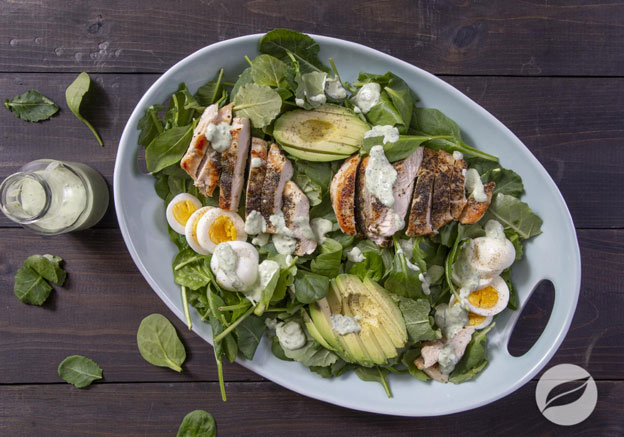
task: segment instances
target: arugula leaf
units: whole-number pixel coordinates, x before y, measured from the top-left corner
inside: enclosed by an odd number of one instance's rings
[[[9,99],[4,99],[4,106],[20,119],[31,122],[37,122],[50,119],[60,108],[51,100],[43,95],[37,90],[31,89],[22,94]]]
[[[66,278],[67,272],[59,266],[63,259],[54,255],[46,254],[44,255],[32,255],[24,261],[24,267],[29,268],[36,272],[45,279],[57,285],[62,286]]]
[[[261,317],[251,316],[246,318],[236,327],[235,331],[237,339],[238,350],[242,353],[245,358],[249,360],[253,359],[256,350],[266,329],[266,325]]]
[[[283,361],[294,361],[293,359],[289,358],[285,355],[285,351],[280,344],[278,339],[275,335],[272,339],[271,346],[271,351],[275,357],[276,356],[279,359]]]
[[[285,79],[288,68],[286,64],[275,57],[270,55],[263,54],[256,57],[251,64],[251,74],[254,82],[259,85],[264,85],[277,88],[287,88],[288,84]]]
[[[58,374],[62,379],[78,388],[83,388],[88,386],[94,381],[102,378],[102,370],[95,362],[88,358],[80,355],[71,355],[64,359],[58,366]]]
[[[493,323],[485,329],[474,332],[472,337],[461,360],[458,363],[453,371],[449,376],[449,381],[453,383],[458,384],[475,377],[486,366],[488,362],[486,358],[486,334],[496,325]]]
[[[216,423],[212,415],[204,410],[194,410],[186,415],[181,423],[176,436],[179,437],[217,437]]]
[[[30,268],[20,268],[15,276],[14,285],[14,293],[19,300],[23,303],[40,306],[47,300],[53,288],[45,281],[45,279],[36,272]]]
[[[487,211],[485,216],[482,220],[486,223],[490,218],[499,221],[505,229],[511,229],[515,231],[521,239],[527,239],[540,234],[541,232],[542,219],[533,213],[527,204],[512,196],[499,193],[494,197],[492,202]]]
[[[355,369],[355,373],[361,380],[366,381],[379,382],[383,387],[389,399],[393,397],[386,377],[388,373],[387,369],[380,367],[371,367],[373,368],[359,366]]]
[[[221,68],[218,73],[217,79],[209,81],[204,85],[198,88],[194,96],[194,97],[199,104],[205,107],[216,103],[219,98],[223,92],[223,87],[222,80],[224,72],[223,68]]]
[[[282,104],[282,100],[279,94],[275,90],[268,86],[261,86],[254,83],[244,85],[240,88],[234,98],[234,111],[236,111],[237,116],[248,117],[255,128],[261,128],[268,125],[279,115]]]
[[[277,58],[285,61],[289,59],[289,54],[296,60],[302,73],[317,71],[322,71],[329,72],[329,69],[319,60],[318,55],[320,47],[310,36],[288,29],[274,29],[263,36],[260,41],[259,50],[262,53],[274,56]]]
[[[460,129],[457,123],[445,115],[437,109],[433,108],[422,108],[414,106],[411,119],[410,128],[418,132],[424,133],[433,136],[450,136],[457,141],[461,141],[461,136]]]
[[[429,301],[426,299],[419,299],[415,300],[407,298],[400,298],[398,304],[405,321],[406,327],[409,337],[411,343],[415,343],[428,340],[434,340],[440,338],[441,335],[439,330],[433,330],[429,316],[431,308]]]
[[[151,143],[147,146],[145,154],[146,164],[148,171],[155,173],[169,166],[177,163],[184,155],[190,143],[193,133],[193,124],[185,126],[174,127],[165,131],[153,139]]]
[[[138,140],[138,144],[143,147],[147,147],[155,137],[163,132],[163,127],[162,122],[158,117],[158,113],[165,109],[163,105],[151,105],[146,111],[143,117],[138,121],[138,128],[140,132]]]
[[[296,300],[302,303],[309,304],[317,301],[327,295],[329,288],[329,278],[320,274],[304,272],[305,271],[298,271],[294,282]]]
[[[335,240],[327,238],[321,246],[319,254],[311,261],[310,268],[313,272],[332,278],[338,275],[341,266],[342,250],[342,246]]]
[[[77,118],[85,124],[89,128],[96,138],[101,147],[103,143],[95,128],[80,114],[80,107],[84,97],[90,88],[91,82],[89,75],[85,72],[82,72],[66,90],[66,102],[69,108]]]
[[[154,313],[144,318],[139,327],[137,334],[137,343],[141,356],[152,365],[163,367],[168,367],[178,372],[182,371],[181,366],[186,358],[186,352],[184,346],[178,336],[174,327],[168,319],[161,315]]]
[[[338,359],[337,355],[321,346],[315,341],[311,339],[308,339],[307,343],[301,348],[295,350],[291,350],[283,348],[284,355],[288,358],[301,363],[307,367],[325,367],[330,366],[335,363]]]

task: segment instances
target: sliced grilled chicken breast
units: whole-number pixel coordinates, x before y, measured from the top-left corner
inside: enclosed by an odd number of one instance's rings
[[[467,202],[465,194],[465,178],[463,171],[467,169],[467,163],[462,159],[458,160],[455,160],[453,167],[453,174],[450,189],[450,209],[453,220],[458,220]]]
[[[418,171],[408,223],[406,235],[410,237],[426,235],[434,232],[431,223],[432,194],[437,168],[437,153],[433,150],[425,148],[423,152],[423,157],[421,165]]]
[[[272,144],[268,154],[267,165],[261,203],[261,212],[267,223],[267,233],[275,233],[274,227],[270,221],[270,216],[281,211],[282,203],[282,195],[286,182],[292,178],[293,174],[293,169],[292,164],[284,155],[276,144]]]
[[[338,224],[345,234],[355,236],[357,232],[355,214],[355,202],[356,180],[358,167],[361,159],[359,154],[356,154],[346,160],[334,176],[330,185],[330,193],[333,209],[337,218]]]
[[[483,185],[488,199],[486,202],[477,202],[472,194],[469,197],[466,205],[459,218],[460,223],[465,224],[470,224],[475,223],[481,219],[487,210],[490,204],[496,184],[493,180]]]
[[[219,184],[220,188],[219,207],[224,210],[237,211],[244,183],[244,176],[250,142],[250,122],[248,118],[241,118],[237,117],[233,119],[230,131],[232,138],[231,146],[223,152],[221,156],[221,174]]]
[[[187,150],[180,163],[181,168],[187,172],[192,179],[195,179],[206,152],[206,148],[210,145],[205,136],[206,130],[209,124],[217,122],[219,112],[218,105],[214,104],[207,107],[202,114],[198,123],[194,130],[193,136]]]
[[[356,181],[355,212],[357,228],[360,234],[382,247],[388,246],[390,242],[389,239],[372,230],[372,226],[379,221],[381,217],[387,213],[388,208],[384,205],[373,195],[369,191],[366,187],[366,170],[369,160],[369,156],[365,156],[360,162],[357,174]]]
[[[219,182],[221,169],[220,166],[221,154],[210,147],[207,149],[197,174],[194,185],[198,188],[201,193],[211,198]],[[217,124],[223,122],[230,124],[232,117],[232,104],[230,104],[225,106],[218,111],[218,116],[214,123]]]
[[[438,166],[435,178],[432,198],[431,217],[431,225],[435,231],[452,220],[450,205],[450,195],[451,183],[453,175],[454,159],[452,155],[442,150],[438,150]]]
[[[245,209],[247,217],[253,210],[261,211],[261,205],[263,188],[267,164],[267,145],[266,141],[254,137],[251,141],[250,162],[246,192],[246,207]]]
[[[317,243],[312,232],[310,225],[309,213],[310,207],[308,198],[298,186],[293,181],[287,181],[283,190],[283,200],[282,209],[286,226],[294,232],[294,237],[298,240],[294,253],[295,256],[301,256],[313,253],[317,246]]]
[[[440,352],[446,345],[450,344],[453,348],[453,352],[460,360],[464,354],[467,346],[470,342],[475,329],[471,327],[465,327],[460,330],[450,339],[438,340],[430,342],[425,342],[421,350],[421,356],[414,361],[414,363],[418,369],[422,370],[433,379],[443,382],[448,382],[448,374],[440,372],[438,361]]]

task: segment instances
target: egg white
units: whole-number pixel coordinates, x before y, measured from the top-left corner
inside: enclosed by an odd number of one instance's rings
[[[487,316],[493,316],[503,311],[507,307],[509,300],[509,289],[506,283],[502,277],[496,275],[492,280],[489,286],[497,290],[498,294],[498,300],[494,306],[490,308],[481,308],[470,303],[467,297],[463,300],[470,311],[478,315]]]
[[[234,280],[230,277],[220,268],[218,257],[214,255],[211,259],[210,267],[214,274],[218,284],[225,289],[232,291],[239,291],[244,292],[250,290],[256,282],[258,277],[259,255],[255,247],[251,244],[244,241],[232,241],[222,243],[230,246],[236,254],[238,258],[236,269],[236,275],[243,287],[235,287]]]
[[[173,209],[175,205],[181,202],[189,201],[194,205],[196,210],[202,207],[201,202],[194,196],[190,194],[186,193],[180,193],[173,198],[169,203],[166,210],[166,216],[169,226],[176,232],[180,234],[185,234],[185,227],[186,223],[182,223],[176,220],[173,213]]]
[[[205,214],[211,210],[216,208],[208,206],[207,207],[203,207],[194,212],[189,218],[186,224],[185,229],[185,236],[188,243],[191,248],[196,252],[202,255],[209,255],[211,252],[202,248],[198,242],[193,232],[195,223]]]
[[[210,238],[210,228],[218,217],[224,216],[230,219],[234,225],[236,232],[236,241],[246,241],[247,235],[244,230],[245,224],[242,218],[237,213],[217,208],[213,208],[202,216],[197,224],[197,242],[202,248],[210,253],[213,253],[218,243],[213,242]]]

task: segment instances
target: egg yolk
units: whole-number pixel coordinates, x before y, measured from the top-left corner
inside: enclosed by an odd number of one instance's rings
[[[235,241],[237,236],[236,228],[233,222],[229,217],[225,216],[218,216],[210,226],[209,231],[209,237],[211,241],[215,244],[217,244],[228,241]]]
[[[475,314],[469,311],[468,316],[468,326],[478,326],[482,324],[485,320],[487,316],[483,316]]]
[[[197,230],[198,224],[202,216],[205,215],[207,211],[204,211],[201,215],[197,217],[193,224],[192,236],[195,241],[197,241]]]
[[[172,210],[173,216],[176,221],[182,225],[186,224],[190,216],[198,209],[196,205],[190,200],[174,203]]]
[[[488,287],[478,290],[472,293],[468,297],[468,301],[473,305],[479,308],[488,309],[494,307],[497,303],[499,298],[498,291],[494,288],[488,285]]]

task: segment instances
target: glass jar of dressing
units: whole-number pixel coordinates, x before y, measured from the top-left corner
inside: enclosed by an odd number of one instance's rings
[[[9,176],[0,185],[0,210],[11,220],[40,234],[52,235],[85,229],[94,225],[102,218],[108,206],[109,198],[108,188],[102,176],[90,167],[79,163],[58,161],[49,159],[40,159],[24,165],[19,172]]]

